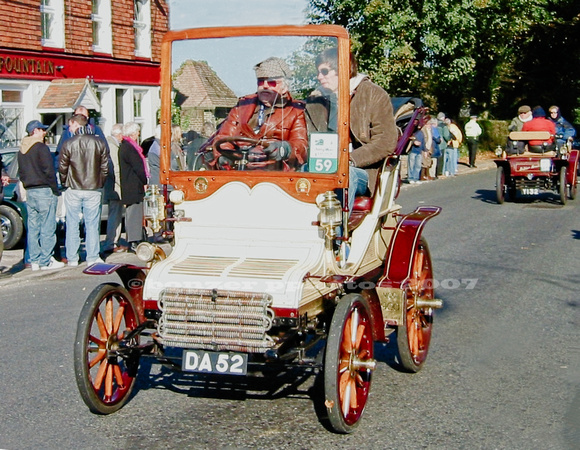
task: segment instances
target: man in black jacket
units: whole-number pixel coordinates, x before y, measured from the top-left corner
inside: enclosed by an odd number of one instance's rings
[[[101,191],[108,173],[108,165],[109,161],[106,143],[103,138],[90,134],[91,128],[87,126],[88,122],[85,116],[78,114],[72,116],[69,122],[69,129],[74,135],[64,142],[59,158],[59,172],[63,186],[69,188],[64,194],[64,201],[66,209],[66,234],[65,243],[68,266],[78,266],[79,260],[80,235],[79,228],[81,213],[85,224],[85,238],[86,260],[88,265],[103,262],[99,255],[100,243]]]
[[[56,213],[57,201],[59,193],[53,159],[48,147],[44,142],[47,127],[37,120],[33,120],[26,125],[27,136],[23,138],[18,156],[19,172],[19,178],[27,192],[27,241],[32,271],[40,270],[57,269],[64,267],[64,263],[54,260],[53,253],[56,242]]]

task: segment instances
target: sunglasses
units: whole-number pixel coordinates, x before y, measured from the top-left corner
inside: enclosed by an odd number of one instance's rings
[[[258,79],[257,83],[259,87],[267,87],[265,88],[271,87],[275,87],[282,81],[279,79]]]
[[[322,76],[327,76],[331,70],[335,70],[333,69],[323,68],[318,70],[318,73],[324,75]]]

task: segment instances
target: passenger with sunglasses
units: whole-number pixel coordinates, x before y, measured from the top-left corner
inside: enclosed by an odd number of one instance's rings
[[[308,137],[304,113],[304,103],[293,99],[289,91],[289,79],[292,74],[286,62],[279,58],[271,57],[254,66],[257,78],[257,93],[241,98],[229,114],[217,133],[214,142],[226,137],[238,136],[260,140],[260,143],[248,155],[247,169],[281,170],[286,171],[298,170],[305,164],[307,156]],[[227,157],[214,148],[214,154],[219,168],[227,168],[231,165]],[[233,144],[225,143],[222,148],[234,148]]]
[[[351,52],[350,61],[350,135],[351,142],[348,205],[351,212],[355,197],[369,193],[373,196],[379,171],[385,158],[394,152],[398,137],[391,100],[387,92],[369,79],[366,75],[358,73],[358,65],[355,57]],[[306,99],[306,112],[307,124],[311,132],[335,132],[337,128],[338,58],[337,48],[328,48],[318,55],[315,62],[318,71],[317,78],[321,85]]]

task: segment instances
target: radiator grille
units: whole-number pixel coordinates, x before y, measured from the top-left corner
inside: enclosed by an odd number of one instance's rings
[[[270,295],[262,293],[251,293],[234,291],[168,288],[161,292],[159,305],[162,312],[158,327],[159,336],[162,343],[168,346],[219,351],[263,352],[273,346],[275,342],[265,333],[271,328],[274,312],[270,307],[272,300]]]

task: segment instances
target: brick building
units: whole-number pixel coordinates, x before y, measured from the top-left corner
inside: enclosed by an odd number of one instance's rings
[[[97,119],[104,132],[108,134],[113,124],[134,121],[142,124],[142,137],[153,135],[160,103],[159,94],[161,39],[170,26],[167,0],[0,0],[0,83],[0,147],[18,144],[25,133],[24,128],[28,121],[38,119],[51,126],[50,133],[56,141],[74,108],[80,105],[86,106]]]

